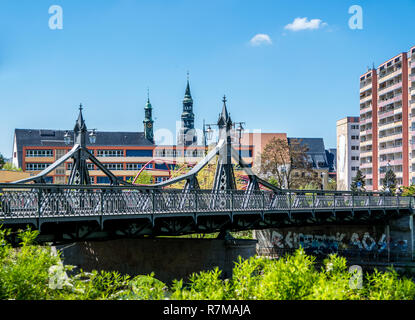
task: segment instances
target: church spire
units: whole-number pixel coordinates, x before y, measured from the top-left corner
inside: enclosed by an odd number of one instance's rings
[[[183,101],[183,111],[181,117],[181,127],[180,132],[178,138],[178,145],[183,145],[187,146],[197,144],[197,136],[195,132],[194,125],[194,119],[195,117],[193,111],[193,100],[191,95],[189,79],[189,72],[187,72],[187,81],[185,93]]]
[[[191,94],[189,79],[189,72],[187,72],[187,82],[183,104],[187,103],[191,104],[189,103],[193,104],[193,102]]]
[[[150,102],[149,93],[149,89],[147,89],[147,102],[144,109],[145,113],[145,117],[143,122],[144,126],[144,132],[145,138],[149,140],[150,142],[154,143],[153,124],[154,122],[152,118],[152,106]]]

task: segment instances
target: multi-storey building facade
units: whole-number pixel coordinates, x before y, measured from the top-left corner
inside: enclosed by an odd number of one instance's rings
[[[415,46],[407,52],[403,52],[381,64],[377,69],[373,68],[360,77],[360,167],[366,178],[366,190],[378,190],[381,186],[388,166],[396,173],[398,184],[407,186],[415,181],[412,166],[413,159],[415,165],[415,138],[412,138],[415,131],[415,112],[411,112],[414,107],[415,95],[414,89],[415,85]]]
[[[350,186],[353,178],[355,177],[360,164],[360,148],[359,137],[360,133],[359,124],[359,117],[346,117],[337,121],[336,131],[337,135],[337,190],[350,190]]]

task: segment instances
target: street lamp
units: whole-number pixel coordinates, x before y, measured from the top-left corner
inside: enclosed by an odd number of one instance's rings
[[[92,129],[88,137],[91,144],[95,144],[96,143],[97,135],[97,129]],[[69,131],[66,131],[64,135],[64,141],[65,145],[70,145],[71,143],[71,137]]]
[[[205,155],[207,155],[208,140],[209,142],[212,138],[213,134],[213,129],[210,127],[214,124],[207,124],[203,123],[203,135],[205,151]]]
[[[92,129],[92,130],[89,135],[89,140],[91,144],[95,144],[96,142],[97,136],[96,129]]]
[[[239,144],[239,158],[241,158],[241,140],[242,134],[244,130],[243,124],[246,124],[243,122],[235,122],[234,125],[238,124],[238,128],[237,126],[236,131],[238,132]]]
[[[213,131],[210,125],[209,124],[206,133],[207,131],[207,139],[210,140],[211,140],[213,135]]]
[[[70,131],[66,131],[64,137],[64,141],[65,145],[69,145],[71,142],[71,138],[69,132]]]

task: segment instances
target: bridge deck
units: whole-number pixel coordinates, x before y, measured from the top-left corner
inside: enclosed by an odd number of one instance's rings
[[[92,221],[96,223],[98,231],[104,231],[116,220],[118,225],[128,220],[130,224],[127,228],[131,228],[131,220],[137,223],[142,230],[135,235],[152,234],[178,234],[219,230],[227,226],[233,230],[239,230],[282,226],[301,223],[307,225],[341,220],[344,223],[361,223],[365,221],[392,219],[412,212],[414,206],[413,197],[388,196],[379,193],[355,194],[348,192],[308,191],[289,190],[279,193],[271,191],[256,191],[249,193],[238,190],[222,192],[213,192],[209,190],[194,190],[188,191],[168,189],[152,189],[117,187],[101,187],[93,186],[87,187],[19,185],[5,187],[0,185],[0,223],[9,226],[29,224],[43,232],[55,233],[67,223],[85,225]],[[171,227],[179,223],[180,227]]]

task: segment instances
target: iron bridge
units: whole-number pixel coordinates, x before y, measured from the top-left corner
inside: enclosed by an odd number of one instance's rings
[[[71,151],[34,177],[7,184],[0,184],[0,224],[15,230],[29,226],[40,231],[38,241],[60,243],[97,239],[102,240],[126,237],[130,238],[149,236],[173,236],[196,233],[206,233],[235,231],[312,225],[343,224],[366,224],[385,223],[389,220],[413,214],[414,204],[413,197],[392,196],[386,193],[376,192],[357,193],[321,190],[286,190],[278,188],[256,175],[232,146],[231,132],[234,125],[227,111],[224,97],[222,112],[217,123],[219,130],[219,141],[203,159],[184,175],[154,185],[136,186],[119,179],[98,160],[86,147],[87,128],[82,115],[82,106],[74,129],[75,143]],[[68,185],[57,185],[45,184],[45,176],[71,159],[73,163]],[[216,170],[212,189],[201,190],[198,180],[198,174],[208,163],[216,161]],[[86,160],[95,164],[111,180],[111,185],[103,186],[91,185]],[[246,190],[236,190],[234,163],[238,164],[247,173],[248,181]],[[184,189],[168,189],[179,182],[184,182]]]
[[[145,189],[141,187],[110,186],[0,185],[0,223],[13,229],[24,228],[28,225],[40,231],[39,241],[70,242],[91,239],[111,239],[123,237],[134,237],[199,233],[208,233],[226,230],[231,231],[325,224],[365,224],[376,223],[398,218],[413,213],[414,202],[412,197],[390,196],[381,193],[359,194],[344,192],[289,190],[278,192],[258,190],[249,193],[239,190],[214,191],[204,190]]]

